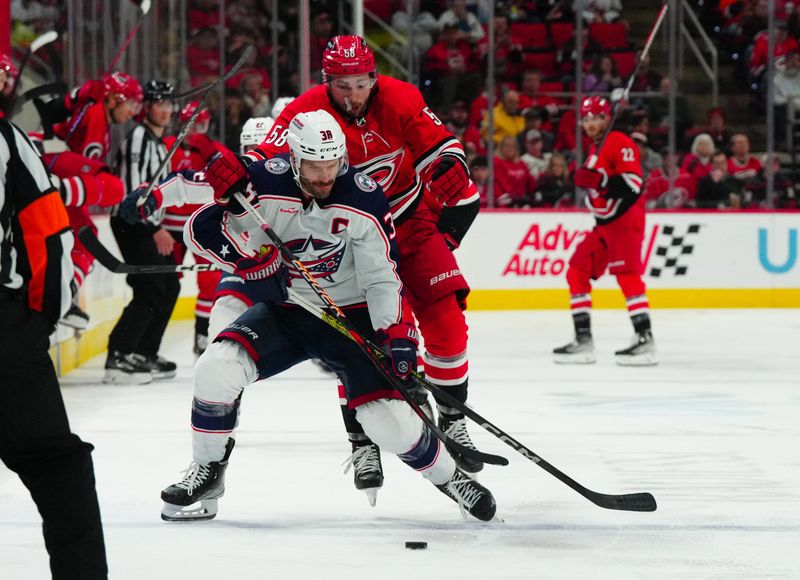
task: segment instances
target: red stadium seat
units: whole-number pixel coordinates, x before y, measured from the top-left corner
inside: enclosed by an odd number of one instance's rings
[[[394,12],[393,0],[364,0],[364,7],[375,13],[376,16],[387,22],[391,21],[392,16]]]
[[[544,77],[552,77],[557,75],[557,57],[555,52],[533,52],[531,53],[524,53],[523,60],[525,67],[529,69],[539,69]]]
[[[540,84],[539,91],[543,93],[564,92],[563,83],[559,82],[548,82],[544,81]]]
[[[615,61],[618,73],[621,78],[628,78],[632,73],[636,64],[636,51],[626,51],[624,52],[614,52],[610,53],[611,58]]]
[[[629,44],[627,36],[627,29],[625,24],[620,22],[614,23],[593,23],[589,25],[589,38],[605,49],[624,49],[629,48]]]
[[[512,39],[514,43],[526,48],[541,49],[545,49],[549,47],[549,41],[546,24],[542,23],[513,23],[510,28]]]
[[[552,45],[557,48],[563,47],[567,42],[572,40],[574,36],[574,24],[570,22],[553,22],[549,24],[550,32],[550,37]]]

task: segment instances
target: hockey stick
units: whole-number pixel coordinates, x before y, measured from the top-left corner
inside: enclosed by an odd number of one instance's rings
[[[655,511],[657,505],[654,496],[648,492],[627,494],[605,494],[593,491],[580,484],[541,457],[465,404],[427,380],[419,372],[410,374],[415,385],[424,388],[443,400],[450,406],[457,409],[492,434],[597,506],[609,509],[628,511]],[[377,367],[385,371],[384,361],[389,357],[382,350],[361,336],[352,326],[346,316],[281,240],[264,219],[241,193],[235,193],[235,197],[280,250],[284,257],[294,265],[316,293],[332,312],[321,309],[290,289],[290,298],[299,305],[357,343],[363,352],[374,362]],[[397,389],[404,395],[405,385]],[[419,414],[425,415],[420,409],[414,408]]]
[[[648,54],[651,46],[665,16],[669,5],[669,0],[666,0],[662,6],[657,16],[657,18],[648,36],[644,46],[619,100],[614,103],[611,119],[606,128],[604,133],[597,146],[593,155],[589,157],[586,163],[586,168],[593,169],[600,155],[599,154],[611,131],[622,108],[622,103],[627,101],[632,87],[639,70],[644,60]]]
[[[157,183],[158,176],[160,176],[169,163],[171,159],[182,144],[186,136],[200,114],[210,94],[212,93],[219,83],[224,82],[236,73],[245,63],[256,50],[253,46],[249,45],[244,51],[233,67],[214,81],[206,91],[191,117],[181,129],[172,146],[154,174],[154,178],[140,196],[136,206],[140,207],[145,203],[148,197]]]
[[[138,3],[141,14],[136,23],[115,55],[103,76],[112,72],[118,60],[130,44],[133,38],[138,31],[150,9],[151,5],[151,0],[142,0],[142,2]],[[94,102],[90,101],[83,105],[83,106],[73,122],[70,126],[66,136],[63,140],[68,143],[74,134],[83,118],[93,103]],[[60,154],[54,156],[48,165],[47,170],[50,172],[60,156]]]
[[[369,359],[381,374],[401,395],[433,433],[451,451],[492,465],[508,465],[508,460],[504,457],[485,453],[466,447],[455,441],[442,431],[438,427],[409,395],[407,391],[408,387],[388,369],[384,362],[389,357],[382,350],[360,334],[343,311],[334,302],[304,265],[284,243],[263,217],[241,193],[235,193],[234,196],[270,239],[279,249],[285,260],[293,265],[315,293],[331,312],[325,311],[312,305],[290,288],[288,289],[290,297],[307,310],[355,342],[360,349]]]
[[[17,85],[20,84],[23,72],[24,72],[32,55],[40,49],[41,47],[54,41],[58,38],[58,32],[52,30],[42,34],[32,41],[22,59],[18,68],[17,81]]]
[[[219,268],[212,264],[192,264],[184,265],[180,264],[172,265],[165,264],[157,265],[141,265],[124,263],[113,255],[100,241],[89,226],[83,226],[79,229],[78,237],[81,242],[100,264],[113,273],[126,274],[163,274],[193,271],[197,272],[218,270]]]
[[[457,409],[518,452],[598,506],[608,509],[628,511],[655,511],[657,506],[654,497],[649,493],[615,494],[604,494],[593,491],[580,484],[562,472],[468,406],[437,386],[431,383],[416,371],[411,376],[415,385],[424,388],[443,400],[450,406]],[[290,295],[294,301],[308,311],[352,339],[351,332],[335,317],[315,306],[306,299],[290,289]],[[380,360],[385,359],[388,355],[370,343],[367,343],[372,351],[372,355]]]

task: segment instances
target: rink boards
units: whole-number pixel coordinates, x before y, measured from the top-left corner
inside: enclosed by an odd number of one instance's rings
[[[798,259],[798,229],[800,225],[800,212],[756,212],[689,211],[685,212],[652,212],[647,215],[642,256],[651,306],[658,308],[800,307],[800,263]],[[570,255],[594,223],[590,213],[582,211],[489,211],[481,212],[457,253],[460,265],[472,288],[469,307],[476,310],[537,309],[558,309],[569,307],[565,275]],[[604,275],[595,285],[593,303],[596,308],[624,307],[624,302],[613,277]]]
[[[798,230],[800,226],[800,212],[651,212],[647,217],[643,255],[649,299],[653,308],[745,308],[800,307],[800,263],[798,259]],[[469,309],[478,310],[567,309],[569,302],[565,277],[568,260],[576,246],[593,225],[593,218],[585,211],[481,211],[456,255],[472,290],[469,299]],[[97,264],[83,285],[80,302],[91,317],[90,327],[79,337],[62,327],[53,355],[63,374],[106,349],[108,334],[130,298],[130,291],[122,275],[112,274]],[[606,276],[597,282],[592,301],[596,308],[624,308],[624,301],[613,277]],[[181,295],[173,315],[174,319],[192,319],[197,286],[194,272],[182,276]],[[99,238],[119,257],[118,252],[106,218],[98,217]]]

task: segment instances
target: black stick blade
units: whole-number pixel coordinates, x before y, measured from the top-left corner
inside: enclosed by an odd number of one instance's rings
[[[627,511],[650,512],[656,511],[657,505],[655,498],[651,493],[643,492],[644,493],[623,494],[615,495],[595,493],[585,496],[591,501],[600,507],[608,509]]]

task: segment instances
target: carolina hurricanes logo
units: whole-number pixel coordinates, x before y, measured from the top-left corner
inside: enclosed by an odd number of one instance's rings
[[[103,151],[103,146],[99,143],[90,143],[84,150],[83,155],[88,158],[93,159],[100,159],[102,155]]]
[[[333,276],[338,270],[345,254],[346,244],[344,240],[333,242],[317,238],[309,237],[305,239],[296,239],[286,242],[286,246],[297,256],[314,278],[321,278],[333,282]],[[301,278],[299,272],[289,264],[291,278]],[[311,257],[303,257],[309,253]]]
[[[394,181],[399,171],[405,152],[404,147],[393,152],[370,159],[355,167],[365,173],[381,186],[384,191],[388,190]]]

